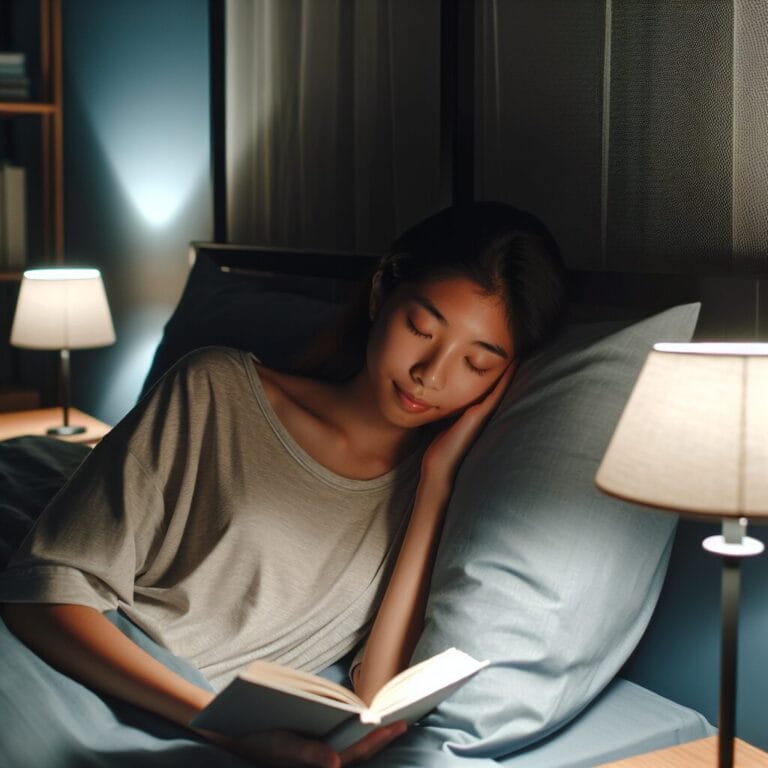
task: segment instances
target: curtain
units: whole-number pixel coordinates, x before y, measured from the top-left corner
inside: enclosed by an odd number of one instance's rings
[[[768,255],[768,4],[763,0],[475,0],[475,198],[504,200],[535,212],[547,222],[560,243],[568,266],[577,268],[688,272],[746,263],[765,266]],[[231,242],[380,252],[399,231],[439,208],[440,70],[440,0],[227,0],[227,157],[229,234]]]
[[[397,233],[437,209],[439,177],[440,0],[235,0],[228,0],[226,7],[226,121],[228,228],[230,242],[302,248],[381,253]]]

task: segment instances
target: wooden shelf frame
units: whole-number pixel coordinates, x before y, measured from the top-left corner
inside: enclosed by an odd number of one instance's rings
[[[64,262],[65,229],[64,204],[63,119],[62,23],[62,13],[61,0],[39,0],[40,76],[40,101],[30,102],[0,102],[0,118],[12,118],[18,116],[38,116],[41,121],[41,173],[42,249],[38,260],[60,264]],[[21,279],[21,273],[2,273],[0,277],[0,283]]]
[[[56,112],[57,106],[51,103],[35,102],[6,102],[0,101],[0,115],[37,115],[52,114]]]

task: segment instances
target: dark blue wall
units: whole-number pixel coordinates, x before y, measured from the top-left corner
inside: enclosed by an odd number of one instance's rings
[[[626,677],[667,697],[701,712],[714,724],[718,723],[721,614],[720,605],[721,559],[705,551],[700,544],[705,537],[721,533],[719,525],[703,524],[699,521],[681,520],[665,584],[653,619],[635,654],[623,672]],[[739,631],[737,702],[737,736],[764,750],[768,750],[768,711],[765,704],[768,687],[768,666],[765,662],[765,640],[768,636],[768,611],[766,607],[766,588],[768,584],[768,555],[743,560]],[[768,526],[751,524],[749,535],[768,543]]]
[[[188,267],[188,241],[212,238],[212,211],[209,154],[208,0],[68,0],[63,6],[66,249],[68,262],[101,267],[115,322],[117,341],[114,347],[73,353],[73,404],[113,424],[133,406],[164,323],[180,295]]]

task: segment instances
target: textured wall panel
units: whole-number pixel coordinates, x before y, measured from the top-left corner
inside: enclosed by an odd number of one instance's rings
[[[734,119],[733,212],[733,245],[735,258],[756,260],[768,265],[768,4],[763,0],[735,0],[734,88]]]
[[[703,264],[729,260],[731,252],[732,87],[732,3],[728,0],[613,0],[610,147],[608,186],[608,243],[609,265],[624,268],[673,269],[690,262]]]

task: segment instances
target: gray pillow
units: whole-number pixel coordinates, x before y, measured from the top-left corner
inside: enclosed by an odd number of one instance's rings
[[[699,303],[674,308],[628,327],[598,324],[567,327],[554,342],[520,368],[502,404],[466,458],[460,470],[449,508],[433,575],[425,626],[412,661],[424,659],[452,645],[493,663],[421,723],[428,741],[441,734],[447,751],[479,758],[504,756],[550,734],[580,712],[617,673],[643,634],[662,586],[676,524],[676,516],[643,508],[604,495],[594,487],[593,477],[641,367],[654,342],[691,340],[700,307]]]

